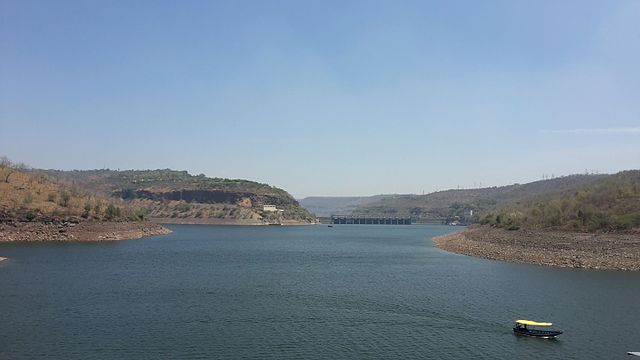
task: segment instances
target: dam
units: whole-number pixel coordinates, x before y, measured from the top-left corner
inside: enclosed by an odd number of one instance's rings
[[[411,217],[375,217],[363,216],[341,215],[332,215],[330,222],[332,224],[351,224],[358,225],[362,224],[385,225],[412,225]]]

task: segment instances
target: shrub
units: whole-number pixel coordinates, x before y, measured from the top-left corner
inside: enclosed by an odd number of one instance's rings
[[[626,214],[613,217],[611,222],[614,229],[619,230],[626,230],[631,229],[639,225],[640,225],[640,213],[629,213],[631,214]]]
[[[29,210],[28,210],[25,216],[26,220],[29,221],[33,221],[38,215],[39,211],[36,209],[31,209]]]
[[[92,209],[92,207],[90,203],[88,202],[86,202],[84,207],[84,211],[82,215],[83,218],[88,218]]]
[[[47,197],[47,201],[52,202],[56,202],[56,194],[54,193],[49,193]]]
[[[175,207],[178,212],[187,212],[192,209],[192,205],[186,202],[182,201],[180,203],[175,206],[177,207]]]
[[[60,198],[59,205],[63,207],[67,207],[71,198],[70,192],[64,191],[60,194]]]
[[[121,213],[120,208],[110,203],[107,207],[105,211],[105,218],[108,220],[112,220],[120,217]]]
[[[95,213],[96,217],[100,217],[102,210],[102,203],[99,199],[93,209],[94,211],[94,215]]]
[[[149,210],[145,208],[139,208],[141,209],[136,209],[134,212],[134,220],[139,221],[144,221],[147,216],[148,216],[149,212]]]

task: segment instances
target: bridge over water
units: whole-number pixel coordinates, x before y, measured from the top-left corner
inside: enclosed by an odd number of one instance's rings
[[[331,215],[331,224],[364,224],[387,225],[408,225],[412,224],[411,217],[374,217],[362,216],[340,215]]]

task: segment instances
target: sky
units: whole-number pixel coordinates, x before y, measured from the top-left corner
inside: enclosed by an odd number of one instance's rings
[[[376,1],[284,0],[256,1],[101,1],[0,0],[0,154],[38,168],[77,169],[143,169],[172,168],[213,177],[244,178],[282,187],[296,197],[418,193],[461,187],[495,186],[539,180],[543,174],[557,176],[588,172],[611,173],[640,166],[640,1],[590,0],[536,1]]]

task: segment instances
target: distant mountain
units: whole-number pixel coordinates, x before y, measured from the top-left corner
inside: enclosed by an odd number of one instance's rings
[[[223,222],[266,223],[296,221],[305,222],[313,221],[314,217],[305,209],[286,191],[269,185],[246,180],[217,178],[210,178],[203,175],[192,175],[185,171],[178,171],[167,169],[157,170],[128,170],[124,171],[106,170],[71,171],[47,170],[34,170],[35,173],[42,174],[59,182],[90,189],[101,195],[121,200],[134,207],[146,210],[151,218],[172,219],[172,222]],[[263,205],[276,205],[276,211],[266,211]]]
[[[362,197],[323,197],[319,196],[313,197],[308,197],[299,200],[299,204],[319,217],[327,217],[333,215],[349,215],[356,208],[385,198],[392,195],[374,195],[376,196]]]
[[[546,180],[538,181],[526,184],[519,184],[497,187],[475,189],[449,190],[422,195],[397,195],[383,198],[377,201],[358,206],[352,213],[356,215],[379,216],[411,216],[415,222],[434,222],[447,221],[457,217],[461,218],[469,215],[471,209],[475,214],[484,213],[502,206],[513,204],[532,198],[549,199],[606,177],[608,175],[572,175]]]

